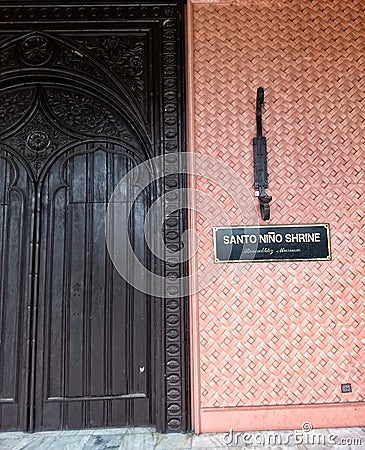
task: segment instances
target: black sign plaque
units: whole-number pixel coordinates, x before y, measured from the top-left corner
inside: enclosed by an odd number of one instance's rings
[[[223,227],[213,227],[214,251],[214,258],[216,263],[235,262],[255,262],[288,261],[331,260],[329,223],[304,225],[247,226]]]

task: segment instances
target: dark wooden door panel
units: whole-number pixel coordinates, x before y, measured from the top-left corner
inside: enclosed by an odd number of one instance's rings
[[[32,214],[31,207],[31,201],[33,197],[33,186],[23,166],[6,152],[0,149],[0,312],[0,419],[4,430],[13,430],[26,426],[26,414],[28,374],[29,318],[30,278],[29,265],[31,234],[32,230],[31,225]]]
[[[111,426],[115,421],[113,415],[117,415],[120,424],[131,424],[131,408],[135,399],[140,398],[139,405],[143,407],[143,424],[150,424],[149,397],[146,379],[148,375],[147,363],[149,359],[147,344],[150,340],[148,323],[149,311],[148,299],[145,294],[138,295],[114,268],[106,248],[105,231],[105,217],[109,198],[115,187],[114,181],[122,178],[132,166],[132,161],[121,146],[99,143],[96,147],[92,143],[71,149],[49,170],[41,192],[41,242],[39,300],[38,339],[37,353],[39,357],[36,392],[37,429],[83,428]],[[121,206],[127,216],[131,211],[131,230],[135,230],[134,223],[143,223],[147,201],[140,201],[142,208],[134,207],[127,202]],[[145,259],[146,249],[142,246],[137,249],[141,260]],[[128,238],[128,230],[120,230],[124,239]]]
[[[39,430],[134,425],[156,425],[160,431],[180,431],[189,429],[186,282],[181,280],[187,273],[187,262],[180,263],[176,254],[183,246],[181,238],[187,223],[183,199],[176,190],[185,186],[184,165],[178,154],[184,147],[183,30],[183,0],[133,3],[113,0],[106,6],[93,0],[90,4],[74,1],[69,4],[39,0],[14,0],[0,4],[0,376],[0,430]],[[126,272],[122,277],[114,267],[105,244],[106,209],[114,188],[125,174],[142,162],[164,154],[167,178],[160,177],[131,204],[135,190],[139,190],[138,177],[123,185],[108,231],[114,233],[114,239],[107,242],[122,261]],[[151,204],[164,194],[160,216],[152,219],[149,234],[158,252],[155,256],[145,241],[144,219]],[[129,239],[143,271],[129,260],[126,251]],[[151,273],[160,276],[157,291],[153,286]],[[133,284],[138,279],[139,291]]]

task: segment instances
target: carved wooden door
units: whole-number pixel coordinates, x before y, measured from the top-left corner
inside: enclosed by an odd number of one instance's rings
[[[106,212],[111,195],[121,179],[144,161],[161,154],[178,152],[182,141],[181,58],[177,37],[182,17],[180,3],[160,2],[158,7],[149,2],[142,8],[119,5],[107,7],[59,6],[48,7],[34,2],[33,6],[0,6],[1,79],[0,84],[0,328],[0,430],[45,430],[152,425],[163,431],[179,431],[188,429],[185,329],[185,300],[175,294],[171,298],[153,297],[148,288],[148,278],[135,289],[133,280],[140,275],[129,266],[128,283],[114,266],[106,245]],[[144,222],[150,206],[163,193],[178,188],[181,181],[165,183],[162,177],[143,190],[138,184],[138,173],[123,187],[124,197],[119,201],[118,214],[126,228],[117,231],[121,247],[129,239],[136,257],[146,269],[169,277],[169,266],[175,275],[186,270],[172,259],[168,265],[151,254],[144,238]],[[170,214],[167,223],[172,248],[179,248],[179,236],[185,223],[180,214],[175,220]],[[119,222],[108,226],[121,227]]]

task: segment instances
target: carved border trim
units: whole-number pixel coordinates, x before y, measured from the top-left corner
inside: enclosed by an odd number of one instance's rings
[[[166,421],[167,431],[173,432],[186,431],[189,427],[189,420],[187,416],[188,386],[186,360],[186,330],[184,326],[187,317],[185,309],[187,300],[180,295],[183,290],[181,277],[186,273],[186,264],[179,262],[179,258],[175,254],[183,248],[181,238],[185,227],[184,220],[181,210],[186,203],[183,194],[178,190],[185,186],[183,161],[179,154],[184,143],[183,114],[179,100],[183,94],[183,74],[181,69],[183,60],[181,32],[182,26],[182,11],[177,9],[174,19],[168,19],[163,22],[163,71],[162,75],[163,87],[163,112],[164,146],[163,151],[166,156],[165,161],[165,227],[164,231],[166,246],[165,280],[167,293],[165,317],[166,335]]]
[[[121,4],[104,6],[100,5],[91,5],[88,7],[81,5],[56,5],[54,6],[37,4],[26,6],[10,4],[2,6],[2,14],[0,20],[0,24],[7,24],[10,22],[24,23],[35,22],[50,22],[54,21],[59,22],[63,21],[72,22],[104,21],[108,22],[128,19],[135,20],[141,19],[148,20],[164,19],[175,15],[175,7],[176,3],[168,3],[158,2],[157,5],[151,5],[137,6],[125,5]]]
[[[183,369],[182,346],[181,326],[183,318],[181,300],[178,295],[181,290],[179,277],[181,277],[182,267],[176,254],[181,248],[181,235],[179,227],[179,210],[181,206],[181,199],[177,190],[180,186],[179,171],[179,141],[180,135],[178,101],[179,87],[177,59],[177,49],[178,41],[176,21],[172,19],[164,21],[163,36],[163,90],[162,94],[164,103],[163,112],[164,139],[165,169],[166,180],[165,187],[165,223],[164,236],[166,244],[166,255],[165,278],[167,295],[165,316],[166,336],[165,356],[166,360],[166,421],[167,431],[180,431],[184,428],[182,422],[183,402],[183,387],[182,383]]]

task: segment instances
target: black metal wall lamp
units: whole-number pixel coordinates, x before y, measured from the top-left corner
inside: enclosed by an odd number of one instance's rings
[[[265,194],[265,188],[268,188],[267,156],[266,138],[262,134],[262,106],[264,102],[264,89],[260,86],[257,90],[256,105],[256,120],[257,134],[253,141],[254,171],[254,182],[255,194],[258,198],[260,203],[260,208],[261,218],[266,221],[270,219],[270,206],[269,204],[272,199],[272,197]]]

